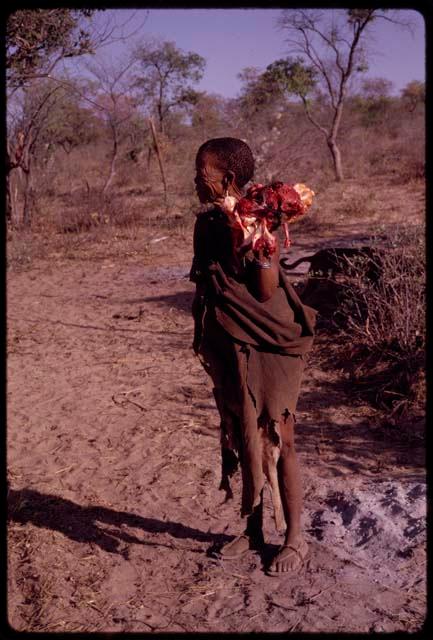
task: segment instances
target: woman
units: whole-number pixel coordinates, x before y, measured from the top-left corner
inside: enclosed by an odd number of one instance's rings
[[[195,323],[193,348],[213,381],[215,399],[221,417],[222,487],[231,498],[229,479],[240,461],[242,473],[242,516],[248,516],[245,532],[224,546],[220,552],[223,558],[236,558],[251,548],[263,548],[263,486],[267,478],[271,489],[277,530],[285,530],[285,541],[266,571],[272,576],[299,568],[307,552],[307,545],[302,536],[300,524],[302,504],[302,495],[299,468],[294,442],[295,411],[304,365],[304,355],[311,349],[314,333],[315,311],[303,305],[280,268],[278,239],[275,252],[270,255],[265,248],[254,251],[244,245],[242,231],[225,212],[227,203],[242,197],[242,189],[254,174],[254,161],[251,150],[244,141],[234,138],[215,138],[201,145],[196,158],[196,192],[201,203],[212,203],[215,208],[198,214],[194,232],[194,257],[190,277],[196,284],[193,312]]]

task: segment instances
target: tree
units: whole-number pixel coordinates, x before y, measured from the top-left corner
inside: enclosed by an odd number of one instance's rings
[[[237,76],[243,85],[239,99],[239,105],[245,117],[248,119],[254,116],[275,104],[275,99],[280,92],[274,90],[279,88],[274,85],[273,81],[269,82],[269,78],[256,67],[246,67]]]
[[[401,93],[403,101],[406,103],[410,112],[413,112],[419,104],[423,104],[425,101],[425,84],[419,81],[414,80],[408,83]]]
[[[39,122],[42,114],[46,114],[47,97],[39,93],[39,83],[41,79],[48,79],[54,83],[58,82],[59,86],[65,86],[65,81],[54,78],[53,71],[60,61],[92,53],[99,47],[110,42],[127,39],[122,31],[125,24],[118,26],[110,16],[95,29],[92,25],[91,20],[96,10],[90,9],[27,9],[14,11],[9,14],[6,26],[6,57],[8,128],[8,138],[6,156],[7,205],[6,212],[8,219],[17,223],[29,221],[30,217],[25,207],[22,221],[14,208],[16,189],[12,189],[13,173],[28,175],[27,186],[31,182],[28,170],[36,141],[35,134],[39,135],[40,131]],[[16,106],[33,104],[34,112],[30,112],[28,108],[17,117],[15,112]],[[8,124],[18,121],[22,120],[19,129]],[[35,95],[40,95],[42,103],[38,104],[35,100]],[[55,90],[52,84],[50,92]],[[56,97],[60,95],[56,89]]]
[[[171,42],[153,42],[138,47],[133,54],[137,64],[137,70],[135,80],[135,85],[140,91],[145,103],[149,105],[156,114],[159,130],[163,132],[165,118],[172,110],[196,103],[199,97],[198,93],[193,89],[192,84],[198,83],[202,77],[206,61],[199,55],[192,52],[184,53]]]
[[[194,132],[200,132],[199,137],[206,135],[218,137],[216,136],[222,129],[226,127],[224,110],[226,105],[226,99],[216,94],[210,94],[203,92],[199,96],[196,104],[191,107],[191,126]]]
[[[296,95],[302,102],[306,116],[312,124],[324,137],[332,158],[336,181],[340,181],[344,178],[341,154],[338,144],[338,136],[349,83],[354,76],[367,70],[366,51],[364,45],[365,37],[374,21],[384,19],[396,22],[377,9],[348,9],[323,13],[315,10],[284,10],[279,21],[281,28],[288,33],[289,53],[299,57],[290,57],[278,61],[268,67],[267,72],[284,91]],[[322,110],[320,116],[316,113],[314,102],[309,99],[316,88],[320,88],[327,99],[328,107],[327,113]]]
[[[75,148],[96,141],[101,135],[101,126],[94,113],[84,101],[80,94],[85,90],[75,82],[69,79],[61,83],[56,101],[52,105],[48,113],[39,136],[38,157],[42,154],[46,160],[51,156],[51,152],[60,147],[68,154]]]
[[[8,127],[8,136],[6,152],[6,177],[7,199],[6,214],[8,219],[16,224],[30,224],[29,196],[31,189],[31,173],[32,155],[41,127],[41,122],[46,116],[48,107],[60,89],[51,83],[49,88],[42,89],[39,81],[43,78],[49,78],[50,74],[61,59],[82,55],[92,51],[90,33],[83,25],[83,20],[89,20],[94,10],[55,9],[51,10],[34,9],[30,10],[17,10],[9,15],[6,26],[6,66],[8,97],[8,123],[15,122],[15,127]],[[17,182],[23,182],[23,175],[25,184],[24,201],[22,215],[17,210]],[[17,105],[22,107],[22,112],[14,113]]]
[[[15,89],[38,77],[47,77],[61,59],[82,55],[93,51],[93,45],[90,32],[82,22],[91,17],[95,10],[87,9],[80,10],[62,9],[32,9],[30,10],[18,10],[10,14],[7,21],[6,30],[6,65],[8,86]]]
[[[361,93],[355,101],[358,109],[362,116],[361,123],[368,127],[383,122],[389,112],[392,101],[391,94],[393,86],[392,82],[384,78],[370,78],[363,80],[361,88]]]
[[[131,119],[136,112],[136,105],[135,101],[129,92],[132,84],[132,78],[128,76],[133,60],[115,65],[92,64],[88,68],[97,80],[95,84],[95,94],[92,101],[107,126],[111,142],[111,151],[110,168],[102,192],[105,196],[115,176],[120,143],[124,132],[125,123]]]
[[[280,76],[286,65],[277,61],[267,67],[265,72],[253,67],[246,67],[238,76],[244,84],[237,102],[237,110],[242,117],[237,127],[243,136],[252,142],[256,163],[256,171],[261,177],[261,181],[277,181],[283,175],[291,172],[295,166],[299,167],[301,162],[304,169],[308,165],[307,159],[317,136],[305,120],[302,106],[296,98],[283,88]]]
[[[379,78],[371,78],[365,79],[362,83],[362,93],[365,97],[369,99],[376,100],[389,99],[393,89],[393,83],[389,80],[385,78],[377,77]]]
[[[44,123],[54,104],[60,92],[60,86],[50,81],[36,80],[22,92],[23,105],[17,113],[7,139],[6,156],[6,180],[7,202],[6,213],[9,220],[17,226],[21,224],[29,225],[31,221],[31,212],[30,201],[32,190],[32,168],[34,156],[34,151]],[[23,204],[21,214],[17,210],[18,184],[23,185]]]
[[[279,86],[269,74],[260,72],[259,68],[253,67],[247,67],[237,75],[243,84],[240,94],[237,100],[237,105],[241,115],[253,137],[261,144],[266,141],[270,133],[281,117],[282,112],[287,108],[287,100]]]

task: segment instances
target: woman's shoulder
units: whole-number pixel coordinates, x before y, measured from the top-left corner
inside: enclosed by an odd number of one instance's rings
[[[195,235],[202,235],[217,232],[220,227],[224,226],[225,222],[225,214],[218,208],[202,211],[197,214],[194,227],[195,231]]]
[[[201,225],[224,221],[225,215],[221,210],[215,207],[216,208],[201,211],[196,214],[196,223]]]

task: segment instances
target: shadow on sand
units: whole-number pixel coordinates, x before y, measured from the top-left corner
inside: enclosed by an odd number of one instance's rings
[[[44,494],[34,490],[25,488],[20,490],[8,489],[8,520],[23,524],[30,523],[38,527],[58,531],[72,540],[82,543],[94,543],[107,552],[125,555],[119,547],[121,542],[136,544],[155,544],[153,540],[146,541],[121,530],[122,524],[149,533],[167,533],[175,538],[190,539],[218,546],[230,540],[232,536],[208,533],[184,525],[180,523],[149,518],[126,512],[118,511],[104,507],[83,506],[53,494]],[[103,525],[108,525],[111,529],[106,529]],[[196,551],[203,552],[202,548]]]
[[[422,417],[409,416],[406,424],[390,425],[375,422],[368,418],[355,422],[349,420],[336,423],[327,414],[329,410],[333,413],[338,407],[350,403],[350,398],[342,392],[341,381],[331,382],[320,381],[320,388],[305,391],[301,393],[297,409],[306,417],[300,418],[297,427],[297,449],[306,454],[315,460],[319,454],[328,469],[335,475],[344,475],[348,473],[354,473],[371,477],[376,473],[379,478],[383,479],[386,469],[393,478],[397,476],[402,480],[425,481],[426,466],[425,451],[425,423]],[[323,415],[320,420],[314,419],[309,416],[310,411],[318,408]]]

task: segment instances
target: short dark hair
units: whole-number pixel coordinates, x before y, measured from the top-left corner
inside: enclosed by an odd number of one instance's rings
[[[234,172],[237,187],[242,187],[254,176],[254,158],[250,147],[242,140],[230,137],[222,137],[208,140],[201,145],[197,153],[197,158],[204,153],[213,153],[223,168]]]

